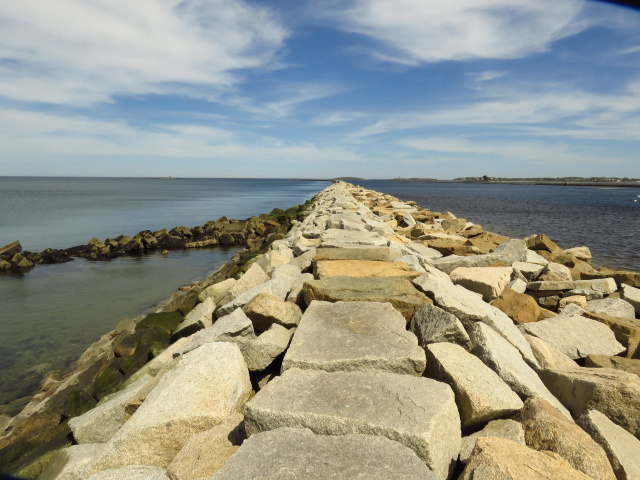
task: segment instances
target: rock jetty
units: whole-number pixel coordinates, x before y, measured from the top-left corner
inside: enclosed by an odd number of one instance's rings
[[[0,470],[42,480],[103,479],[213,480],[272,479],[559,479],[631,480],[640,478],[640,274],[592,268],[586,246],[563,250],[543,234],[523,239],[509,239],[447,213],[439,213],[340,181],[325,189],[296,213],[286,234],[240,252],[230,264],[145,317],[124,321],[84,352],[70,376],[46,379],[42,390],[16,415],[0,417]]]

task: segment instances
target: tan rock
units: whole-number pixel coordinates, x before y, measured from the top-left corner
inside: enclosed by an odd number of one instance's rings
[[[585,367],[592,368],[602,368],[617,369],[640,376],[640,359],[633,359],[615,356],[593,355],[589,355],[585,360]]]
[[[421,274],[415,271],[408,265],[402,262],[398,262],[394,263],[378,261],[350,260],[335,260],[331,261],[320,261],[315,263],[315,275],[317,279],[339,276],[366,277],[401,277],[411,279],[415,278]]]
[[[525,439],[527,446],[536,450],[550,451],[559,455],[569,462],[573,468],[582,472],[596,480],[615,480],[615,475],[604,450],[585,431],[543,399],[533,397],[527,399],[523,408],[519,415],[519,419],[525,431]]]
[[[585,246],[575,247],[565,250],[565,253],[569,253],[578,259],[586,262],[590,262],[592,258],[592,255],[589,248]]]
[[[459,458],[459,460],[465,464],[468,463],[478,438],[483,437],[497,437],[506,439],[525,446],[525,440],[524,431],[520,423],[514,420],[506,419],[494,420],[488,423],[485,428],[468,436],[462,438],[462,443]]]
[[[167,468],[167,473],[172,480],[204,480],[208,479],[223,466],[226,461],[239,449],[246,436],[244,429],[244,418],[242,414],[236,412],[227,417],[222,423],[211,429],[200,433],[189,439]]]
[[[575,368],[578,366],[576,362],[547,343],[537,337],[526,334],[524,336],[530,344],[534,355],[538,361],[542,369],[570,369]]]
[[[555,252],[561,252],[562,250],[557,244],[552,241],[544,234],[534,235],[525,239],[527,243],[527,247],[532,250],[540,251]]]
[[[583,309],[587,304],[587,300],[585,296],[579,295],[573,295],[565,297],[560,299],[558,307],[560,311],[570,304],[574,304],[579,306]]]
[[[572,468],[570,464],[557,454],[550,452],[539,452],[506,439],[491,437],[482,437],[477,440],[471,458],[459,480],[591,480],[588,476]]]
[[[515,323],[519,324],[538,321],[541,313],[540,308],[535,300],[529,295],[518,293],[505,286],[503,293],[490,304],[499,309],[511,318]]]
[[[274,323],[290,328],[298,325],[302,316],[301,310],[296,304],[289,302],[285,302],[270,293],[264,292],[258,294],[246,304],[242,309],[245,314],[251,319],[255,330],[260,332],[265,331]]]
[[[458,267],[449,274],[452,282],[482,295],[485,301],[490,302],[500,295],[510,280],[514,268],[508,267]]]
[[[573,281],[571,270],[564,265],[558,263],[550,262],[544,268],[540,273],[537,279],[539,281]]]

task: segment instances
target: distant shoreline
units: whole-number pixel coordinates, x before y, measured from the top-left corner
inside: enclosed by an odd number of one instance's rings
[[[640,182],[587,182],[555,181],[516,180],[500,181],[473,181],[451,180],[423,179],[364,179],[357,180],[370,181],[395,182],[418,183],[444,183],[467,184],[490,185],[502,184],[513,185],[544,185],[567,186],[611,187],[640,188]],[[331,182],[338,179],[293,179],[297,181],[324,182]]]

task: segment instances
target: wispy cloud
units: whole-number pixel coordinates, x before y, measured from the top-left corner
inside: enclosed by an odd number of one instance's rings
[[[508,72],[502,71],[485,71],[473,74],[470,74],[474,81],[479,82],[483,82],[488,81],[499,78],[504,76]]]
[[[387,0],[318,0],[320,15],[335,21],[341,29],[368,36],[382,45],[371,52],[381,60],[416,65],[423,63],[451,60],[486,59],[512,59],[547,50],[552,42],[578,33],[588,27],[589,23],[580,17],[584,2],[580,0],[487,0],[480,2],[476,0],[398,0],[391,2]]]
[[[244,69],[264,67],[271,62],[287,37],[287,32],[270,10],[239,0],[103,0],[22,0],[18,2],[5,2],[0,10],[0,95],[15,100],[86,106],[101,102],[111,102],[116,95],[157,94],[180,94],[198,98],[216,98],[217,90],[231,87],[238,82],[238,73]]]
[[[365,113],[353,112],[334,112],[329,114],[317,117],[311,120],[311,124],[317,126],[332,126],[343,125],[365,117]]]

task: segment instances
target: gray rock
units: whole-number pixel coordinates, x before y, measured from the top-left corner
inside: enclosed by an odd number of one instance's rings
[[[205,289],[198,295],[198,299],[200,302],[204,302],[206,298],[210,297],[214,300],[224,294],[232,288],[235,284],[237,280],[230,278],[223,281],[210,286]]]
[[[86,480],[170,480],[165,470],[161,468],[135,465],[131,465],[123,468],[104,470],[91,476]]]
[[[515,420],[494,420],[490,422],[480,431],[462,438],[462,444],[459,457],[460,461],[466,464],[469,460],[478,438],[485,437],[492,437],[503,438],[520,444],[525,446],[525,438],[524,431],[520,423]]]
[[[410,266],[414,270],[421,273],[425,273],[426,271],[422,266],[419,257],[415,255],[403,255],[398,257],[393,260],[393,263],[400,262],[404,263]]]
[[[444,310],[456,316],[462,323],[468,332],[475,322],[482,322],[488,325],[502,336],[517,349],[528,363],[534,366],[539,367],[529,344],[510,318],[502,311],[486,303],[476,294],[460,286],[455,285],[450,281],[428,273],[416,279],[412,282],[433,299],[435,304]]]
[[[152,377],[147,374],[122,390],[103,399],[99,405],[80,416],[74,417],[69,420],[69,426],[73,432],[74,438],[79,444],[92,443],[105,443],[110,440],[123,424],[129,415],[126,411],[126,407],[132,399],[138,395],[147,385]]]
[[[229,338],[221,337],[217,341],[229,341],[238,345],[245,359],[247,366],[250,371],[263,371],[272,364],[274,360],[286,350],[293,334],[293,331],[274,323],[267,330],[257,337],[237,337]]]
[[[427,366],[426,375],[437,380],[442,381],[450,385],[455,394],[463,428],[475,426],[502,417],[508,416],[520,410],[523,405],[522,401],[500,377],[480,360],[459,346],[451,343],[437,343],[426,346],[425,350],[427,357]]]
[[[288,263],[289,264],[280,265],[275,268],[272,273],[271,279],[281,278],[287,282],[291,286],[299,282],[302,274],[301,269],[295,265]]]
[[[558,263],[550,262],[543,269],[538,277],[538,280],[543,281],[573,281],[571,270],[566,266]]]
[[[541,272],[545,267],[541,265],[533,263],[523,262],[513,262],[512,268],[516,271],[522,274],[527,281],[532,281],[536,280]]]
[[[624,284],[622,284],[621,294],[621,298],[631,304],[634,308],[636,313],[640,315],[640,289]]]
[[[598,300],[604,298],[605,293],[590,289],[573,289],[563,293],[563,297],[578,295],[582,296],[586,298],[586,300]]]
[[[313,301],[306,311],[283,360],[282,371],[295,367],[305,369],[317,369],[330,372],[337,371],[382,371],[420,376],[425,369],[425,355],[413,334],[406,331],[406,320],[388,303],[366,302],[333,302]]]
[[[527,282],[519,278],[518,278],[511,280],[507,285],[507,287],[514,291],[518,293],[525,293],[527,286]]]
[[[326,229],[321,235],[321,239],[322,245],[326,247],[351,245],[356,247],[367,246],[382,246],[384,247],[388,245],[388,240],[375,233],[367,231],[348,231],[337,229]]]
[[[567,416],[570,417],[569,412],[552,394],[538,376],[534,370],[525,363],[518,351],[501,336],[488,326],[482,323],[476,323],[470,333],[470,337],[474,347],[472,351],[488,366],[496,372],[522,399],[533,396],[542,398],[546,400]]]
[[[579,316],[555,318],[535,322],[521,324],[519,328],[526,333],[541,339],[565,355],[574,360],[586,357],[590,355],[603,355],[612,356],[623,352],[627,349],[617,341],[613,332],[608,326],[600,322]]]
[[[316,435],[307,429],[295,428],[280,428],[275,430],[256,434],[244,442],[238,453],[228,461],[212,480],[244,480],[255,479],[258,471],[260,479],[269,480],[290,480],[305,479],[310,480],[339,479],[350,480],[356,478],[361,478],[385,480],[389,478],[407,480],[436,480],[437,478],[412,450],[387,438],[369,435],[352,435],[332,436]]]
[[[355,248],[321,248],[316,251],[315,260],[317,262],[325,260],[354,260],[377,261],[390,261],[389,248],[383,247],[357,247]]]
[[[217,318],[230,314],[237,308],[242,307],[257,295],[260,293],[269,293],[284,301],[291,289],[291,288],[287,281],[281,278],[277,278],[263,283],[257,286],[237,297],[228,303],[219,308],[216,312]]]
[[[104,445],[100,443],[90,444],[73,445],[56,452],[45,466],[38,478],[42,480],[73,480],[86,478],[85,472],[87,468],[104,449]]]
[[[216,298],[216,303],[219,305],[225,305],[237,297],[265,282],[269,281],[269,277],[265,272],[257,263],[253,263],[249,268],[231,288],[220,298]]]
[[[419,345],[423,347],[431,343],[448,342],[457,344],[463,347],[467,350],[471,351],[471,343],[468,335],[458,318],[436,306],[426,303],[416,311],[409,325],[409,329],[416,335]]]
[[[421,243],[417,242],[411,242],[407,244],[406,243],[405,247],[423,256],[430,259],[435,259],[442,258],[443,255],[439,251],[432,248],[428,247]]]
[[[536,252],[532,250],[527,250],[524,257],[523,261],[529,263],[531,263],[541,265],[546,265],[550,262]]]
[[[524,336],[530,344],[533,352],[540,365],[541,369],[560,369],[567,368],[571,369],[577,367],[577,363],[567,356],[562,353],[546,342],[537,337],[526,334]]]
[[[192,350],[207,343],[211,343],[217,341],[221,336],[230,337],[239,337],[252,336],[254,333],[253,325],[250,319],[244,313],[241,309],[236,309],[230,314],[217,319],[213,326],[204,330],[198,332],[191,337],[191,343],[188,350]]]
[[[640,479],[640,441],[623,428],[617,425],[604,415],[596,410],[587,410],[577,419],[577,423],[603,448],[613,468],[618,480],[636,480]]]
[[[632,304],[620,298],[606,298],[598,300],[592,300],[587,303],[585,310],[592,313],[616,317],[635,318],[635,309]]]
[[[248,435],[283,427],[308,428],[318,435],[370,434],[390,438],[412,449],[439,478],[448,478],[457,458],[460,446],[460,422],[453,392],[448,385],[426,378],[380,372],[339,372],[329,373],[317,370],[289,369],[281,376],[273,380],[245,405],[245,424]]]
[[[536,291],[546,291],[569,290],[581,289],[594,290],[608,295],[616,291],[617,287],[615,280],[612,278],[606,278],[604,279],[587,280],[565,281],[542,281],[530,282],[527,287],[528,289]]]
[[[199,304],[185,316],[184,320],[172,331],[172,338],[176,339],[192,335],[195,332],[204,328],[210,327],[212,323],[213,312],[215,308],[215,303],[211,297],[207,297],[204,302]]]
[[[251,384],[246,364],[238,347],[230,343],[210,343],[182,356],[177,364],[161,378],[158,384],[138,409],[106,445],[104,452],[91,467],[89,474],[109,468],[117,468],[128,465],[146,465],[166,467],[179,451],[190,436],[217,425],[232,412],[239,410],[249,397],[251,390]]]

